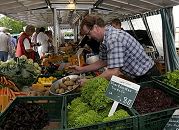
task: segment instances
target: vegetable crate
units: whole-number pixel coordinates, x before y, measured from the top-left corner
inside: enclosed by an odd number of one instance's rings
[[[85,127],[73,128],[68,128],[68,111],[67,107],[70,102],[71,104],[71,101],[75,98],[80,96],[80,94],[68,94],[70,95],[66,95],[64,99],[65,110],[64,117],[64,129],[67,130],[138,130],[138,122],[137,118],[132,111],[128,109],[127,112],[129,113],[130,117],[124,118],[123,119],[114,121],[98,123],[93,125],[83,126]],[[111,106],[112,108],[112,105]]]
[[[173,113],[176,109],[179,109],[179,105],[177,101],[175,100],[179,100],[179,95],[178,93],[173,91],[169,88],[155,81],[151,81],[147,82],[144,82],[140,84],[141,86],[140,90],[146,86],[152,86],[153,88],[157,88],[161,90],[165,93],[166,93],[170,96],[177,102],[177,106],[159,111],[149,113],[140,115],[136,110],[136,113],[138,116],[139,130],[162,130],[165,126],[169,120]],[[135,109],[134,110],[135,112]]]
[[[170,84],[165,83],[164,80],[164,79],[167,77],[163,75],[161,76],[153,76],[152,79],[157,82],[161,84],[165,87],[166,87],[172,91],[174,91],[179,92],[179,89],[175,87]]]
[[[2,122],[11,111],[19,102],[23,102],[29,104],[33,104],[33,103],[38,105],[39,106],[48,113],[48,116],[49,124],[44,127],[43,130],[61,130],[63,125],[63,115],[64,101],[64,97],[62,96],[45,96],[41,97],[17,97],[10,105],[0,116],[0,127],[2,124]]]

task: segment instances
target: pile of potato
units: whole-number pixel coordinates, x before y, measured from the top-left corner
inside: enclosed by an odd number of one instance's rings
[[[54,87],[55,89],[55,93],[58,94],[62,94],[72,90],[78,87],[79,85],[78,79],[74,78],[71,78],[71,79],[68,77],[65,78],[64,79],[63,77],[62,82],[60,82],[58,86]]]

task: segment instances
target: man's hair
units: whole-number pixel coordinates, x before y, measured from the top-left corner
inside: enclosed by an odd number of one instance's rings
[[[111,24],[120,25],[121,27],[121,21],[117,18],[116,18],[112,20],[111,23]]]
[[[81,33],[83,33],[83,30],[84,25],[88,26],[87,27],[87,28],[91,28],[95,25],[98,25],[100,27],[104,27],[105,26],[105,22],[104,21],[101,17],[94,15],[89,15],[85,16],[81,23],[80,28],[81,28],[80,31],[82,31]]]
[[[41,32],[45,32],[45,28],[43,27],[42,27],[38,30]]]
[[[35,31],[35,27],[31,25],[27,25],[26,27],[25,25],[24,31],[27,32],[31,31],[34,32]]]

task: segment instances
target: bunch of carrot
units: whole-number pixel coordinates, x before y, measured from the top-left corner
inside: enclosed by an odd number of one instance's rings
[[[10,98],[8,99],[14,99],[16,97],[13,91],[7,87],[3,87],[5,88],[1,88],[0,91],[0,95],[6,95]]]
[[[15,91],[19,91],[20,90],[16,87],[15,83],[8,79],[4,76],[0,76],[0,84],[11,89]]]
[[[5,88],[0,88],[0,95],[7,95],[11,101],[12,100],[16,98],[14,97],[21,96],[27,96],[27,93],[23,92],[15,92],[9,88],[7,87],[3,87]]]

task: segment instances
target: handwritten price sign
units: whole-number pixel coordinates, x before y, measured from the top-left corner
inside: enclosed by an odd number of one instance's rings
[[[131,108],[135,100],[137,94],[140,88],[140,85],[136,84],[131,82],[115,76],[112,76],[112,77],[107,90],[106,92],[106,96],[107,96],[115,101],[116,101],[125,106]]]

